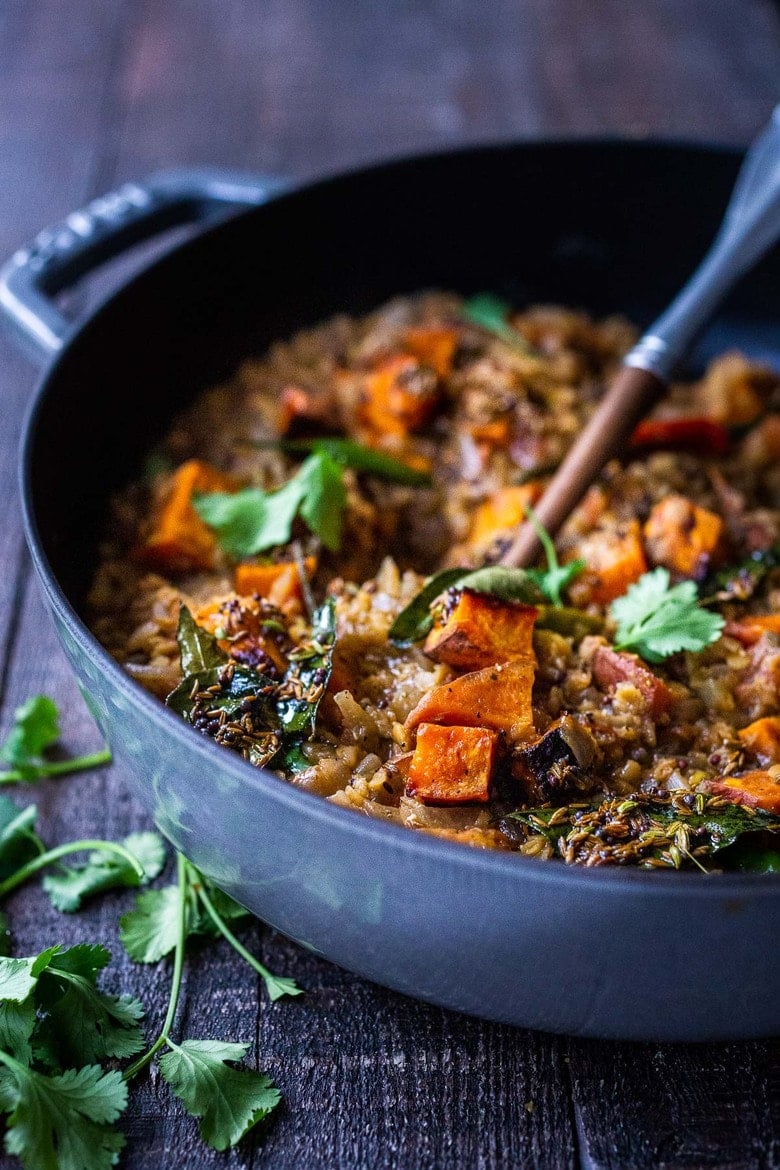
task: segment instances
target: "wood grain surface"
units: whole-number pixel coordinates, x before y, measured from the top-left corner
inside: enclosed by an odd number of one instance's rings
[[[115,182],[179,163],[212,163],[303,178],[386,156],[467,142],[569,134],[665,135],[746,143],[780,98],[780,14],[770,0],[391,0],[362,4],[349,0],[3,0],[0,4],[0,257]],[[237,1167],[445,1170],[476,1167],[769,1170],[780,1165],[780,1045],[769,1043],[674,1047],[578,1041],[483,1023],[410,1001],[344,973],[256,923],[245,939],[269,966],[300,981],[306,996],[270,1006],[249,969],[221,944],[207,947],[188,964],[180,1027],[185,1033],[253,1042],[252,1060],[274,1076],[286,1099],[275,1118],[227,1156],[212,1153],[154,1073],[135,1087],[126,1119],[128,1170]],[[21,418],[35,383],[35,371],[4,336],[0,342],[0,725],[7,728],[15,705],[42,690],[61,703],[68,750],[95,747],[98,739],[42,606],[23,547],[16,493],[16,449]],[[117,955],[106,982],[144,998],[152,1030],[164,1011],[168,971],[123,962],[115,922],[130,897],[107,897],[77,916],[58,916],[34,887],[18,892],[9,905],[17,954],[32,953],[55,941],[103,940]],[[119,837],[148,822],[115,768],[17,793],[39,804],[43,836],[51,844],[86,834]],[[86,304],[81,293],[70,300],[76,312]]]

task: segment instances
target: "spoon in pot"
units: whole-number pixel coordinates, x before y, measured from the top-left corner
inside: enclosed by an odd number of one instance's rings
[[[718,234],[703,261],[665,312],[658,318],[627,356],[599,405],[559,467],[535,509],[541,524],[554,535],[607,462],[624,450],[629,436],[636,424],[664,394],[667,382],[701,328],[740,277],[759,261],[780,237],[780,108],[778,104],[766,129],[754,142],[744,160]],[[540,543],[531,523],[523,523],[500,562],[508,566],[525,566],[539,553]]]

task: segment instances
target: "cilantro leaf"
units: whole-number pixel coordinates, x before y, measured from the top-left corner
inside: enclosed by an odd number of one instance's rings
[[[208,526],[213,528],[223,549],[236,560],[288,543],[291,538],[293,521],[299,513],[325,546],[334,551],[339,548],[343,510],[346,505],[346,493],[339,464],[324,450],[316,450],[304,461],[295,476],[275,492],[266,492],[259,488],[247,488],[235,493],[206,493],[198,496],[192,501],[196,511]]]
[[[280,1093],[268,1077],[253,1070],[232,1068],[227,1062],[238,1061],[245,1055],[248,1045],[205,1040],[184,1040],[180,1046],[168,1041],[170,1050],[158,1059],[160,1071],[191,1115],[201,1120],[200,1131],[203,1138],[213,1149],[222,1150],[234,1145],[255,1125],[270,1113],[280,1102]]]
[[[54,957],[61,949],[58,944],[42,951],[39,955],[27,958],[9,957],[0,957],[0,1002],[23,1002],[35,988],[39,976],[49,965]]]
[[[30,1042],[36,1023],[36,1008],[32,995],[21,1002],[7,1000],[0,1002],[0,1048],[25,1064],[30,1064],[33,1055],[32,1046]]]
[[[37,974],[34,974],[35,958],[28,958],[5,957],[0,959],[0,1001],[11,1001],[19,1003],[26,1000],[37,984]]]
[[[34,779],[43,761],[43,752],[58,741],[60,734],[57,705],[48,696],[38,695],[32,697],[16,709],[14,716],[14,724],[5,742],[0,749],[0,758],[26,779]]]
[[[611,614],[617,626],[615,647],[620,650],[634,650],[649,662],[659,662],[671,655],[683,650],[698,652],[717,640],[726,624],[723,617],[700,607],[697,598],[697,587],[693,581],[684,581],[674,586],[670,586],[670,577],[667,569],[659,567],[639,578],[624,594],[612,603]]]
[[[95,894],[121,888],[133,888],[151,881],[162,871],[166,859],[165,846],[161,837],[153,832],[146,831],[130,834],[121,842],[140,862],[144,870],[144,878],[140,879],[134,869],[126,862],[114,855],[96,851],[90,854],[86,863],[71,867],[61,866],[47,874],[43,879],[42,885],[55,908],[66,913],[77,911],[85,898]]]
[[[340,546],[343,515],[347,502],[347,495],[340,466],[326,451],[320,450],[304,462],[298,474],[303,493],[300,505],[300,514],[310,528],[330,551],[338,551]]]
[[[0,1091],[0,1107],[10,1113],[5,1141],[7,1151],[20,1157],[25,1170],[106,1170],[115,1165],[124,1143],[124,1135],[107,1127],[117,1119],[127,1104],[127,1087],[118,1071],[105,1073],[98,1064],[69,1070],[59,1075],[49,1076],[24,1066],[1,1052],[0,1059],[6,1066]]]
[[[66,1066],[72,1062],[90,1062],[108,1057],[125,1058],[139,1052],[143,1046],[143,1037],[140,1025],[144,1012],[140,1001],[127,995],[116,996],[102,991],[96,987],[97,976],[110,960],[110,953],[100,945],[79,944],[52,956],[38,985],[37,1003],[47,1014],[44,1026],[49,1047],[58,1054],[59,1063]]]
[[[294,979],[277,975],[265,968],[263,974],[264,984],[272,1003],[286,996],[295,997],[303,994],[303,989],[297,985]]]
[[[110,762],[112,753],[106,748],[99,752],[59,761],[48,761],[43,753],[58,740],[60,735],[57,706],[48,696],[36,695],[15,710],[13,729],[0,749],[0,759],[10,765],[10,770],[0,772],[0,783],[31,782],[47,776],[62,775],[103,765]]]
[[[508,323],[507,318],[511,310],[510,304],[493,293],[481,293],[473,296],[464,302],[461,312],[468,321],[479,326],[527,356],[535,352],[525,337]]]
[[[179,894],[175,884],[157,890],[145,891],[136,898],[133,909],[120,917],[120,938],[130,958],[139,963],[155,963],[173,950],[177,943],[179,918]]]
[[[177,885],[170,885],[160,889],[143,892],[137,896],[133,908],[120,918],[120,938],[130,958],[139,963],[155,963],[173,951],[177,943],[179,924],[179,895]],[[206,886],[220,915],[227,920],[246,918],[250,912],[199,876],[198,880]],[[214,935],[216,931],[211,921],[193,901],[187,901],[185,917],[185,937],[200,934]]]
[[[5,880],[38,854],[44,852],[44,846],[33,830],[37,817],[37,807],[32,803],[21,810],[10,798],[0,795],[0,881]]]
[[[525,509],[528,518],[535,530],[544,551],[547,562],[547,569],[529,569],[528,574],[541,590],[546,600],[557,606],[563,606],[562,592],[585,568],[585,562],[580,559],[573,560],[564,565],[559,565],[554,543],[531,506],[526,504]]]

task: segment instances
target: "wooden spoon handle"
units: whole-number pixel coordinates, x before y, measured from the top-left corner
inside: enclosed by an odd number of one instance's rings
[[[629,435],[640,418],[647,413],[665,390],[665,385],[656,375],[646,370],[623,365],[595,412],[561,464],[535,510],[544,527],[554,535],[609,460],[624,451]],[[526,566],[538,555],[540,545],[533,527],[526,522],[519,529],[512,544],[501,559],[501,563],[508,566]]]

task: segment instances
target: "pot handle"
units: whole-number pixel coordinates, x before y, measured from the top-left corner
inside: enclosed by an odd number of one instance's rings
[[[127,183],[72,213],[56,227],[44,230],[27,246],[16,252],[0,271],[0,312],[27,346],[31,345],[38,358],[49,359],[57,354],[75,327],[62,313],[53,298],[88,272],[137,243],[181,224],[205,222],[231,206],[260,205],[284,188],[283,180],[248,176],[218,169],[197,169],[179,169],[158,173],[139,183]]]

